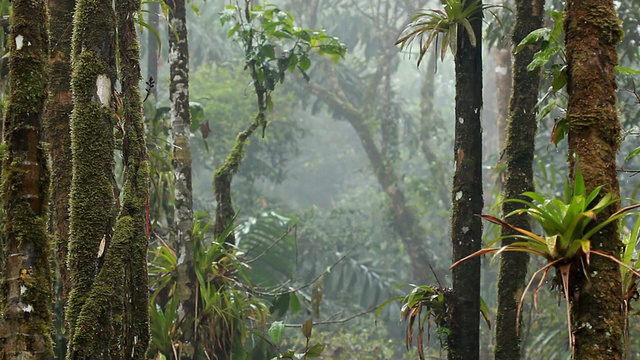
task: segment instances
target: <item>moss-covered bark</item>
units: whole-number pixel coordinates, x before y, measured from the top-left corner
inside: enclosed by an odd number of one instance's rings
[[[73,173],[70,202],[70,231],[68,263],[73,285],[66,314],[69,330],[69,344],[67,357],[71,359],[86,358],[103,358],[103,354],[87,353],[83,339],[89,331],[97,331],[95,338],[100,340],[102,331],[111,331],[109,326],[91,324],[81,317],[88,311],[83,309],[92,297],[99,296],[99,292],[108,288],[94,289],[94,283],[106,257],[100,250],[110,246],[114,214],[114,114],[113,87],[116,79],[115,60],[115,19],[111,0],[78,0],[74,16],[72,50],[73,67],[72,76],[72,85],[74,108],[71,120],[72,135]],[[107,306],[115,306],[123,303],[109,299]],[[121,289],[113,289],[118,296],[122,295]],[[93,330],[90,325],[99,326]],[[119,268],[110,271],[123,271]],[[110,321],[104,317],[101,321]]]
[[[569,159],[573,173],[578,166],[584,176],[587,192],[600,185],[605,185],[600,195],[609,193],[616,197],[620,196],[615,157],[619,148],[621,127],[618,119],[615,105],[616,97],[616,82],[614,68],[618,60],[615,47],[622,37],[622,30],[612,0],[569,0],[566,4],[565,21],[566,45],[569,81],[568,85],[569,103],[567,114],[569,129]],[[574,358],[596,360],[621,359],[623,354],[622,337],[624,322],[622,292],[619,266],[610,260],[593,256],[587,270],[589,279],[585,279],[579,271],[572,279],[572,326],[575,339]],[[622,246],[616,224],[611,224],[590,239],[592,248],[602,250],[617,256]],[[599,215],[602,220],[617,209],[613,206]]]
[[[53,359],[53,350],[50,332],[51,321],[52,275],[49,260],[51,250],[50,239],[46,231],[49,178],[46,155],[42,145],[42,120],[46,95],[46,72],[48,41],[46,14],[46,3],[42,0],[15,0],[13,4],[13,11],[11,19],[12,29],[10,40],[9,82],[10,88],[8,103],[4,120],[4,141],[6,146],[2,167],[2,204],[5,216],[3,237],[5,241],[3,279],[0,295],[2,320],[0,324],[0,359]]]
[[[92,44],[84,44],[82,39],[74,38],[75,66],[73,80],[75,107],[73,121],[74,176],[71,203],[72,245],[70,249],[70,262],[74,285],[70,300],[69,316],[72,335],[68,353],[68,359],[145,359],[149,340],[148,317],[148,293],[146,259],[148,232],[147,224],[149,167],[146,151],[140,93],[138,87],[141,79],[139,63],[140,52],[134,19],[140,8],[140,0],[116,0],[117,18],[112,11],[111,2],[103,2],[101,7],[80,3],[76,15],[75,37],[84,32],[77,27],[82,23],[81,16],[94,15],[91,11],[101,10],[103,17],[110,19],[103,35],[111,43],[98,45],[103,49],[114,50],[113,33],[117,22],[122,91],[122,102],[111,103],[112,85],[113,54],[93,51]],[[112,239],[110,239],[113,205],[113,157],[113,129],[112,124],[114,109],[122,114],[124,131],[122,145],[125,173],[122,206],[116,222]],[[89,156],[85,151],[99,141],[97,132],[89,132],[88,125],[98,128],[109,140],[103,146],[94,180],[100,182],[100,189],[88,189],[76,178],[85,179],[84,167]],[[78,189],[91,191],[94,198],[101,194],[101,205],[108,210],[105,224],[95,224],[83,213],[77,214],[76,209],[86,211],[83,194],[78,194]],[[94,278],[88,278],[87,290],[82,299],[76,292],[76,269],[92,274]],[[88,226],[101,226],[89,233],[87,229],[82,229],[86,238],[76,238],[76,226],[80,226],[81,221],[87,221]],[[98,242],[94,242],[93,234],[103,235]],[[86,106],[91,112],[86,114],[80,105]],[[92,136],[93,142],[85,141]],[[81,51],[77,52],[77,46],[81,46]],[[75,249],[83,251],[76,254]]]
[[[482,29],[482,18],[479,14],[470,19],[478,46],[471,46],[469,35],[462,25],[458,27],[458,47],[455,59],[456,86],[455,133],[454,147],[455,167],[452,191],[452,206],[451,237],[453,253],[453,263],[480,249],[482,240],[482,226],[480,218],[475,215],[482,213],[483,204],[482,185],[482,132],[480,119],[482,106]],[[448,358],[454,360],[471,360],[479,358],[480,276],[480,257],[475,257],[454,268],[452,284],[454,294],[450,305],[451,313],[451,333],[448,338],[449,350]]]
[[[539,71],[528,71],[527,67],[538,50],[540,45],[531,45],[514,54],[513,75],[513,87],[509,107],[509,117],[507,121],[506,144],[503,156],[507,167],[504,188],[504,198],[523,198],[522,192],[534,190],[533,173],[534,144],[537,127],[535,107],[537,102],[540,75]],[[501,256],[498,284],[498,308],[496,322],[496,335],[495,360],[519,360],[521,353],[517,311],[519,296],[524,288],[527,273],[528,257],[527,253],[505,252]],[[518,45],[526,35],[543,26],[543,12],[544,0],[516,0],[516,18],[511,43]],[[529,221],[524,215],[507,219],[511,224],[524,229],[530,229]],[[513,202],[503,202],[502,213],[507,214],[523,206]],[[501,236],[515,235],[515,232],[502,226]],[[504,239],[502,245],[508,245],[515,239]]]
[[[52,220],[55,240],[58,281],[56,289],[56,299],[59,306],[56,316],[56,324],[64,323],[64,309],[67,303],[70,290],[70,276],[67,264],[69,231],[69,200],[71,184],[72,162],[70,126],[70,118],[73,107],[71,89],[71,65],[70,61],[72,29],[68,24],[72,23],[75,4],[75,0],[48,0],[49,31],[52,42],[49,48],[49,94],[45,107],[45,116],[46,138],[49,145],[49,154],[51,161],[51,188]],[[66,333],[56,333],[57,353],[64,352],[66,347]]]

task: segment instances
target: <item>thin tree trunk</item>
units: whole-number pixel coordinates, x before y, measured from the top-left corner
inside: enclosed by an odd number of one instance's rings
[[[58,357],[62,357],[66,350],[67,336],[69,330],[64,319],[64,315],[71,287],[69,269],[67,265],[69,234],[69,200],[71,188],[72,159],[70,125],[70,119],[73,108],[71,88],[71,41],[73,28],[69,26],[73,20],[75,0],[48,0],[49,26],[50,36],[54,40],[49,49],[49,96],[46,103],[45,116],[46,137],[49,144],[49,153],[51,160],[51,196],[53,225],[56,250],[56,262],[58,274],[58,283],[56,289],[57,310],[55,322],[65,329],[65,333],[56,333],[56,352]]]
[[[2,203],[5,219],[3,236],[5,241],[4,254],[3,283],[0,300],[2,307],[2,321],[0,325],[0,359],[50,359],[54,357],[50,329],[51,324],[52,276],[49,262],[51,251],[47,230],[49,177],[46,155],[41,143],[42,137],[41,125],[46,97],[46,74],[48,39],[45,0],[15,0],[13,4],[13,12],[11,18],[12,28],[10,43],[9,83],[10,87],[8,104],[4,121],[4,141],[6,145],[2,166]]]
[[[482,132],[480,119],[482,106],[482,18],[480,13],[470,20],[477,42],[475,47],[470,44],[469,35],[463,26],[458,26],[458,47],[455,59],[456,88],[455,131],[454,153],[455,163],[452,192],[452,206],[451,237],[454,263],[480,249],[482,240],[482,226],[480,218],[475,215],[482,213],[483,204],[482,179]],[[453,302],[450,306],[451,310],[451,332],[448,338],[449,350],[448,358],[452,360],[471,360],[479,358],[480,277],[480,257],[474,257],[453,269]]]
[[[136,29],[135,17],[141,10],[141,0],[116,0],[116,7],[120,61],[124,122],[123,159],[126,167],[122,209],[115,227],[115,235],[122,234],[122,240],[114,236],[114,242],[123,241],[125,253],[123,254],[125,303],[122,353],[127,360],[145,360],[150,338],[149,329],[149,296],[147,262],[147,256],[149,232],[149,188],[150,172],[145,137],[145,130],[139,86],[142,80],[140,70],[140,46]]]
[[[496,112],[498,139],[498,148],[500,152],[505,148],[506,138],[507,119],[509,115],[509,94],[511,94],[512,76],[511,53],[509,48],[511,44],[506,44],[504,48],[495,48],[491,51],[494,57],[495,65],[494,71],[496,88]]]
[[[192,179],[190,139],[189,78],[189,65],[188,36],[186,24],[186,9],[184,0],[166,0],[169,7],[169,25],[168,29],[169,43],[171,119],[173,142],[173,167],[175,179],[174,200],[174,214],[175,244],[178,262],[177,267],[177,295],[183,308],[182,333],[181,339],[184,349],[197,349],[196,289],[197,283],[194,267],[193,206]],[[180,355],[184,359],[195,358],[193,351],[185,351]]]
[[[513,76],[513,88],[509,108],[509,117],[507,121],[506,142],[504,153],[507,168],[504,186],[504,198],[525,198],[521,193],[534,190],[533,177],[533,163],[537,125],[535,106],[536,106],[540,79],[540,71],[528,71],[527,67],[539,49],[539,45],[529,45],[514,55]],[[524,289],[529,257],[526,253],[512,252],[504,252],[501,257],[498,284],[498,308],[496,322],[496,345],[494,354],[496,360],[518,360],[521,355],[521,340],[517,325],[519,320],[517,310],[520,295]],[[520,43],[524,37],[534,30],[542,27],[544,0],[516,0],[516,18],[511,42],[516,45]],[[521,215],[507,219],[514,226],[530,230],[529,219]],[[517,209],[522,208],[521,204],[505,201],[502,205],[502,211],[505,215]],[[515,235],[515,232],[505,227],[501,227],[501,236]],[[504,239],[501,245],[508,245],[516,239]]]
[[[617,87],[614,67],[618,61],[616,47],[623,35],[613,0],[570,0],[566,2],[565,19],[569,104],[567,114],[569,129],[569,159],[573,174],[578,167],[583,175],[588,192],[601,185],[605,185],[599,196],[609,193],[615,198],[619,196],[619,187],[616,168],[616,154],[620,146],[621,128],[615,104]],[[619,266],[610,260],[593,255],[587,270],[589,279],[585,278],[579,269],[571,279],[572,303],[572,327],[575,338],[574,359],[602,360],[621,359],[623,354],[622,338],[624,325],[621,279]],[[604,251],[618,257],[622,247],[617,222],[606,227],[591,239],[592,248]],[[614,205],[599,214],[599,219],[604,219],[617,210]]]
[[[106,358],[106,353],[94,349],[103,343],[110,344],[112,324],[109,317],[98,318],[99,324],[88,324],[86,316],[91,316],[86,305],[104,292],[122,294],[122,289],[112,289],[102,286],[96,289],[94,282],[105,260],[105,250],[110,246],[115,212],[114,141],[115,102],[113,98],[113,91],[116,77],[115,60],[115,18],[111,0],[92,1],[88,0],[78,0],[74,17],[74,28],[72,48],[73,69],[72,82],[74,109],[71,120],[72,136],[73,174],[70,203],[70,232],[68,265],[73,283],[66,315],[69,329],[69,345],[67,355],[69,359]],[[102,305],[117,313],[122,302],[112,300]]]
[[[153,79],[156,83],[158,80],[158,70],[159,48],[158,38],[149,30],[147,38],[147,62],[148,78]],[[161,10],[159,2],[149,2],[147,6],[149,11],[148,20],[149,25],[158,31],[159,25],[159,13]],[[154,87],[150,89],[149,101],[155,106],[157,98],[157,87]]]

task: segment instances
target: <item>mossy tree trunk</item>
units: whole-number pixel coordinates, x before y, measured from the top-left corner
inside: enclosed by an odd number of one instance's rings
[[[191,359],[195,356],[194,351],[197,347],[197,325],[195,316],[196,312],[196,289],[197,283],[194,267],[193,204],[191,158],[189,139],[190,135],[189,83],[189,63],[188,42],[186,22],[186,9],[184,0],[167,0],[169,20],[168,32],[169,42],[170,84],[171,119],[173,142],[173,168],[175,179],[174,202],[174,211],[175,247],[177,251],[177,295],[182,306],[183,316],[181,332],[182,350],[181,355],[183,359]]]
[[[4,141],[6,146],[2,166],[2,204],[5,216],[4,229],[4,267],[0,301],[2,305],[2,321],[0,325],[0,359],[53,359],[53,349],[50,331],[51,324],[52,276],[49,260],[51,255],[50,239],[47,232],[49,176],[46,155],[41,142],[43,137],[42,124],[46,94],[46,74],[48,39],[45,0],[14,0],[11,21],[9,76],[10,92],[4,120]]]
[[[533,164],[537,126],[535,106],[537,102],[539,85],[541,78],[539,71],[528,71],[527,67],[539,49],[539,45],[530,45],[514,54],[513,75],[513,87],[509,107],[509,116],[507,122],[506,143],[503,155],[507,166],[504,187],[504,198],[524,198],[521,193],[534,190],[533,177]],[[496,322],[496,345],[494,354],[496,360],[520,360],[521,350],[521,341],[517,325],[519,320],[517,310],[520,295],[524,289],[529,255],[521,252],[504,252],[501,256],[498,285],[498,308]],[[543,26],[544,0],[516,0],[516,18],[511,43],[517,45],[530,32]],[[515,216],[508,219],[509,223],[524,229],[530,229],[529,219],[523,216]],[[503,202],[502,207],[503,214],[507,214],[523,206],[513,202]],[[501,227],[501,236],[515,235],[514,231],[505,227]],[[508,245],[516,239],[504,239],[501,245]]]
[[[159,49],[158,39],[150,30],[147,34],[147,64],[148,78],[153,79],[156,83],[158,80],[158,71]],[[147,4],[148,12],[148,24],[155,29],[158,30],[159,26],[159,14],[161,10],[160,3],[156,2],[150,2]],[[155,108],[157,100],[157,87],[154,86],[150,91],[149,99],[147,99]]]
[[[619,186],[616,168],[616,154],[619,148],[621,128],[616,109],[616,80],[614,68],[618,61],[616,46],[623,35],[613,0],[568,0],[566,4],[565,17],[566,48],[568,67],[568,84],[569,102],[567,114],[569,129],[569,160],[573,174],[578,167],[584,176],[587,193],[600,185],[605,185],[599,196],[609,193],[615,198],[619,196]],[[624,324],[622,290],[619,266],[612,261],[598,256],[592,256],[587,271],[589,279],[585,279],[580,270],[572,277],[572,327],[575,339],[574,359],[604,360],[621,359],[623,354],[622,337]],[[606,227],[591,239],[591,247],[618,256],[622,247],[617,222]],[[599,219],[605,219],[618,209],[612,206],[599,215]]]
[[[140,52],[134,19],[140,8],[140,0],[119,0],[115,2],[116,16],[111,0],[97,3],[80,0],[76,9],[73,44],[74,66],[72,80],[73,97],[75,106],[72,118],[73,177],[71,199],[71,236],[69,262],[73,283],[68,314],[71,335],[67,357],[71,359],[145,359],[149,340],[148,317],[148,281],[146,268],[149,166],[146,151],[141,99],[138,87],[141,79],[139,63]],[[122,128],[122,151],[125,168],[124,187],[122,205],[114,227],[113,221],[115,201],[113,163],[114,141],[113,128],[116,117]],[[119,49],[122,95],[114,96],[116,45]],[[118,30],[118,45],[115,36],[116,23]]]
[[[126,167],[125,174],[122,208],[115,226],[114,244],[118,241],[122,241],[124,251],[120,257],[124,270],[124,295],[122,299],[125,309],[124,314],[122,353],[126,359],[137,360],[145,359],[150,338],[149,329],[149,318],[147,256],[149,232],[149,182],[150,178],[149,161],[146,149],[144,117],[139,86],[141,82],[140,63],[140,47],[135,19],[141,10],[141,0],[116,0],[119,57],[123,102],[124,125],[123,158]],[[122,233],[122,238],[117,237]]]
[[[105,358],[108,352],[93,350],[103,346],[118,346],[112,340],[114,313],[121,312],[122,303],[113,298],[101,305],[112,313],[97,319],[98,324],[90,323],[87,318],[99,292],[123,295],[122,287],[112,288],[102,287],[96,288],[94,283],[105,261],[105,249],[110,246],[115,209],[114,150],[115,145],[114,136],[115,109],[113,91],[116,77],[115,58],[115,17],[111,0],[78,0],[74,16],[72,48],[73,69],[71,82],[74,106],[71,122],[72,133],[73,175],[70,202],[70,230],[68,263],[72,281],[72,287],[66,314],[69,330],[69,343],[67,355],[69,359]],[[123,271],[119,267],[113,271]]]
[[[463,26],[458,26],[457,52],[455,58],[456,88],[455,130],[454,151],[455,167],[452,191],[452,204],[451,237],[454,263],[480,249],[482,240],[482,226],[480,218],[475,215],[482,213],[483,204],[482,177],[482,132],[480,119],[483,101],[482,94],[482,19],[481,13],[469,19],[477,41],[476,47],[471,45],[468,33]],[[448,338],[449,351],[448,358],[454,360],[471,360],[479,358],[480,277],[480,258],[476,257],[466,261],[453,269],[453,278],[452,285],[454,294],[451,305],[451,332]]]
[[[62,357],[66,349],[68,329],[64,320],[64,310],[67,304],[71,285],[69,271],[67,264],[69,233],[69,200],[71,185],[72,161],[70,125],[70,119],[73,108],[71,88],[71,41],[73,28],[69,26],[73,21],[75,0],[48,0],[49,30],[52,41],[49,50],[49,94],[45,107],[45,117],[46,137],[49,144],[49,153],[51,160],[51,188],[52,220],[55,239],[56,259],[55,263],[57,267],[58,281],[56,288],[56,329],[64,327],[65,333],[56,333],[56,352],[58,357]]]

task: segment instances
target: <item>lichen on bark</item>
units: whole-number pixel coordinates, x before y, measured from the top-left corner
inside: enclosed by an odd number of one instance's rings
[[[54,357],[50,331],[51,322],[52,276],[49,260],[51,249],[50,239],[46,229],[48,214],[48,194],[49,176],[45,152],[42,143],[42,122],[44,102],[46,98],[46,71],[48,40],[46,21],[46,3],[42,0],[15,0],[13,4],[13,12],[11,17],[12,29],[10,40],[9,81],[10,89],[4,124],[4,141],[6,145],[2,167],[2,204],[5,216],[4,227],[4,245],[3,279],[0,296],[2,318],[0,322],[0,357],[10,359],[50,359]]]

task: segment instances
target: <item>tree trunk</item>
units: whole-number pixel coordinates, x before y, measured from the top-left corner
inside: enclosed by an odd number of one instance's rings
[[[463,26],[458,26],[457,52],[455,58],[456,89],[455,130],[454,155],[455,163],[452,192],[452,206],[451,237],[454,263],[480,249],[482,240],[482,228],[481,219],[475,215],[482,213],[483,208],[482,179],[482,132],[480,119],[482,107],[482,19],[481,13],[470,19],[477,43],[475,47],[471,45],[468,33]],[[480,258],[476,257],[466,261],[453,269],[453,304],[451,304],[451,332],[448,338],[449,351],[448,358],[454,360],[471,360],[479,358],[480,277]]]
[[[46,95],[46,72],[48,41],[45,0],[14,0],[11,19],[12,29],[10,40],[9,84],[10,88],[4,123],[4,141],[6,146],[2,166],[2,204],[5,216],[4,231],[4,256],[3,281],[0,300],[2,305],[2,321],[0,325],[0,359],[53,359],[53,351],[50,329],[51,324],[52,276],[49,262],[51,249],[47,232],[49,176],[46,155],[41,143],[42,135],[41,123]]]
[[[194,329],[197,325],[195,317],[196,311],[196,289],[197,283],[194,267],[193,208],[192,177],[190,144],[189,67],[188,37],[186,23],[186,9],[184,0],[167,0],[169,19],[168,35],[169,40],[170,84],[171,119],[173,142],[173,168],[176,181],[174,193],[174,220],[176,256],[178,260],[177,269],[177,295],[184,311],[182,321],[181,338],[183,351],[180,356],[184,359],[194,359],[194,351],[197,347]]]
[[[125,167],[125,178],[122,208],[115,226],[114,243],[122,240],[124,252],[121,259],[124,270],[124,317],[122,353],[124,358],[132,360],[145,360],[150,338],[149,329],[149,296],[147,262],[147,256],[149,232],[149,192],[150,170],[145,138],[145,129],[139,85],[142,81],[140,70],[140,48],[135,17],[141,10],[141,0],[116,0],[116,4],[121,80],[123,100],[124,134],[122,150]],[[122,234],[122,239],[118,238],[118,234]]]
[[[150,30],[147,35],[147,62],[148,78],[153,79],[156,83],[158,80],[158,71],[159,49],[158,39]],[[148,14],[148,22],[151,27],[158,30],[159,26],[159,14],[161,10],[160,3],[156,2],[149,2],[147,5],[149,13]],[[148,100],[155,106],[157,99],[157,87],[150,88],[150,94]]]
[[[56,323],[65,326],[55,326],[65,328],[65,333],[56,333],[56,354],[61,359],[66,350],[67,336],[69,330],[64,321],[64,311],[67,305],[69,293],[71,288],[69,270],[67,264],[69,233],[69,201],[71,186],[72,160],[71,146],[70,119],[73,108],[71,88],[71,47],[72,29],[69,25],[73,20],[75,0],[48,0],[49,28],[51,37],[54,41],[49,49],[49,95],[46,103],[45,116],[46,137],[49,144],[49,153],[51,160],[51,188],[52,218],[56,250],[56,262],[58,274],[58,283],[56,287]]]
[[[507,119],[509,115],[509,97],[507,94],[511,94],[512,76],[511,53],[509,49],[510,44],[506,44],[504,48],[496,48],[492,49],[492,54],[494,55],[495,67],[494,71],[496,88],[496,112],[498,139],[498,148],[500,152],[505,148],[506,138]]]
[[[569,129],[569,159],[573,174],[579,167],[585,180],[587,193],[600,185],[605,185],[599,196],[609,193],[615,198],[619,196],[619,184],[617,179],[616,158],[621,136],[621,129],[615,104],[617,88],[614,67],[617,63],[616,47],[623,35],[619,20],[612,0],[570,0],[566,2],[565,21],[566,45],[568,68],[568,84],[569,102],[567,114]],[[585,279],[580,270],[573,278],[571,289],[576,289],[572,295],[572,327],[575,338],[574,359],[602,360],[621,359],[623,354],[622,338],[624,322],[621,280],[619,266],[610,260],[593,255],[587,269],[589,279]],[[615,256],[619,256],[622,246],[618,231],[618,223],[606,227],[591,239],[592,248],[604,251]],[[599,219],[605,219],[617,209],[614,205],[599,214]]]
[[[110,246],[115,211],[114,142],[115,103],[113,93],[116,76],[115,61],[115,18],[111,0],[90,1],[78,0],[75,13],[72,52],[73,65],[72,82],[74,109],[71,120],[72,135],[73,171],[70,202],[70,231],[68,264],[72,281],[72,288],[66,315],[69,329],[69,345],[67,355],[68,359],[104,358],[106,354],[98,350],[95,354],[93,346],[110,344],[112,325],[110,317],[98,318],[99,324],[88,324],[86,305],[103,292],[121,295],[123,289],[113,289],[103,286],[96,288],[94,284],[105,260],[104,250]],[[117,313],[120,302],[109,299],[107,303],[99,304]]]
[[[539,45],[529,45],[514,55],[513,74],[513,88],[510,101],[506,135],[506,146],[503,154],[507,166],[503,198],[525,198],[521,193],[534,190],[533,177],[533,164],[537,126],[535,106],[537,101],[540,78],[540,71],[528,71],[527,67],[539,49]],[[496,360],[520,360],[521,350],[521,340],[517,325],[519,320],[517,310],[520,295],[524,289],[529,257],[525,252],[505,252],[501,255],[498,285],[498,308],[496,322],[496,345],[494,354]],[[511,43],[517,46],[530,32],[543,26],[544,0],[516,0],[516,18]],[[509,223],[524,229],[530,229],[529,219],[523,216],[508,218]],[[504,215],[523,207],[520,203],[503,202],[502,211]],[[516,235],[512,229],[501,227],[501,236]],[[502,246],[512,243],[516,239],[503,239]]]

